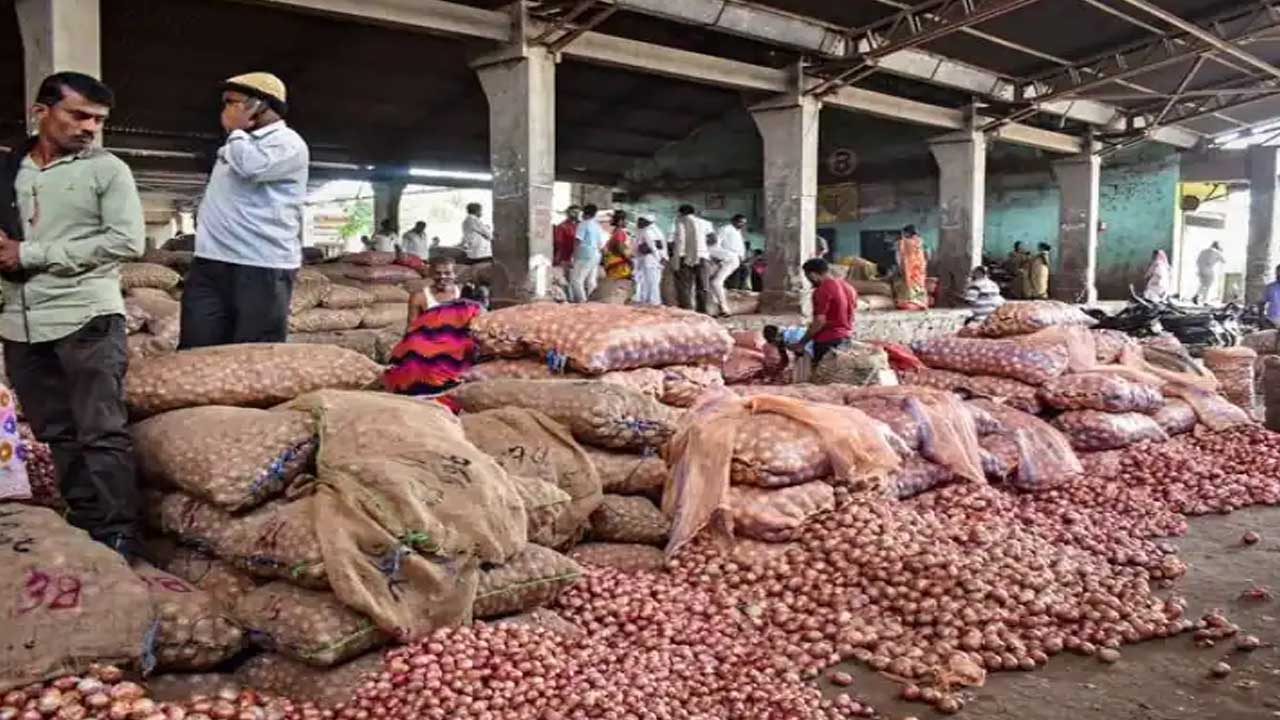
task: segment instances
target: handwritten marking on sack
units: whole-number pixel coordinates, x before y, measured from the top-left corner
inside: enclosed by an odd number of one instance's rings
[[[265,524],[259,536],[258,541],[261,549],[268,552],[274,551],[278,548],[280,536],[287,526],[287,521],[278,519],[274,519]]]
[[[523,445],[516,445],[508,448],[506,455],[514,462],[523,464],[527,462],[536,465],[542,465],[547,462],[549,454],[549,448],[542,446],[535,448],[531,451]]]
[[[176,578],[163,576],[150,576],[138,574],[138,576],[150,590],[162,590],[177,593],[189,593],[193,592],[193,588],[185,583]]]
[[[467,458],[449,455],[443,457],[443,461],[440,466],[440,473],[442,481],[460,485],[468,485],[471,481],[467,468],[471,465],[471,461]]]
[[[0,547],[7,547],[17,553],[29,553],[36,539],[22,530],[22,524],[12,519],[23,515],[19,508],[9,510],[0,510]]]
[[[36,568],[28,568],[17,607],[17,614],[22,615],[41,609],[52,611],[79,608],[80,598],[82,586],[81,580],[77,576],[70,574],[53,575]]]

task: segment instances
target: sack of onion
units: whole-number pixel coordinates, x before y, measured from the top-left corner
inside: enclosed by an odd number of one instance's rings
[[[1194,429],[1198,421],[1194,408],[1184,400],[1173,398],[1164,401],[1162,407],[1153,414],[1152,418],[1170,437],[1190,432]]]
[[[153,494],[146,505],[149,523],[156,529],[175,537],[181,542],[205,549],[239,569],[260,578],[283,579],[307,587],[326,590],[328,582],[316,532],[313,496],[270,502],[248,513],[233,515],[189,495],[175,492],[162,495]]]
[[[660,495],[669,477],[669,472],[665,462],[655,454],[634,454],[601,450],[586,446],[585,451],[590,459],[600,479],[603,492],[616,495],[642,495],[649,496]]]
[[[279,653],[262,653],[250,659],[237,669],[234,677],[240,684],[262,692],[308,700],[323,709],[351,702],[364,682],[376,677],[385,669],[382,653],[372,652],[343,663],[327,667],[318,667],[301,662]]]
[[[508,357],[539,356],[554,352],[575,369],[593,375],[615,370],[672,365],[721,364],[734,342],[727,331],[712,318],[688,311],[665,307],[631,306],[590,303],[571,305],[536,303],[507,308],[486,314],[473,322],[472,331],[484,352]]]
[[[308,414],[291,411],[270,411],[239,407],[207,406],[175,410],[152,417],[132,426],[131,432],[140,473],[147,479],[164,486],[177,488],[231,512],[250,509],[280,493],[312,460],[316,443],[314,420]]]
[[[288,328],[289,333],[303,333],[330,332],[355,329],[360,326],[365,310],[359,309],[333,309],[315,307],[289,315]]]
[[[1029,334],[1048,328],[1058,326],[1075,326],[1090,327],[1097,322],[1078,307],[1058,301],[1015,301],[1006,303],[998,308],[981,323],[968,329],[967,334],[975,337],[998,338]]]
[[[542,533],[533,531],[533,525],[541,521],[531,517],[530,541],[558,548],[580,538],[591,512],[598,506],[602,494],[599,477],[590,458],[564,426],[538,411],[512,407],[464,414],[460,419],[467,440],[494,459],[508,474],[541,480],[562,491],[567,497],[567,505],[557,512],[553,524]]]
[[[563,527],[562,518],[570,509],[573,498],[554,484],[540,479],[512,474],[508,474],[508,478],[522,501],[527,515],[527,538],[529,542],[550,546],[558,546],[576,536],[576,532],[566,538],[557,531],[557,527]]]
[[[1143,441],[1168,441],[1168,436],[1157,422],[1149,416],[1136,413],[1106,413],[1093,410],[1079,410],[1063,413],[1053,420],[1053,425],[1067,436],[1076,450],[1095,451],[1121,448]]]
[[[658,548],[651,545],[627,543],[590,542],[577,545],[569,553],[569,557],[580,564],[612,568],[626,572],[633,572],[662,569],[666,562],[663,552]]]
[[[155,537],[147,539],[145,555],[159,568],[187,582],[208,594],[225,610],[233,609],[240,598],[257,588],[257,581],[249,574],[236,568],[229,563],[197,548],[181,545],[170,538]]]
[[[532,543],[506,563],[482,569],[476,591],[474,610],[475,617],[485,619],[523,612],[552,602],[567,588],[576,582],[582,576],[582,570],[573,560],[551,549]]]
[[[992,478],[1008,482],[1016,488],[1026,491],[1035,491],[1053,487],[1082,473],[1083,469],[1068,437],[1047,422],[1035,416],[990,400],[975,400],[970,403],[988,412],[1002,427],[1002,431],[981,437],[980,443],[989,456],[985,469]]]
[[[234,616],[249,633],[252,643],[266,650],[277,651],[308,665],[328,667],[357,656],[384,644],[388,639],[370,619],[350,609],[329,592],[304,589],[284,582],[273,582],[258,588],[241,599],[234,610]]]
[[[154,615],[146,586],[137,578],[119,554],[70,525],[51,509],[11,503],[0,505],[5,541],[0,547],[0,607],[6,641],[0,643],[0,692],[87,669],[94,660],[127,663],[138,660]]]
[[[671,529],[670,522],[652,501],[644,497],[605,495],[600,504],[592,514],[589,535],[592,540],[603,542],[630,543],[661,545],[666,543]]]
[[[899,372],[899,381],[906,386],[920,386],[956,392],[972,397],[994,399],[1027,413],[1038,414],[1043,410],[1037,387],[1012,379],[987,375],[970,375],[954,371],[923,368]]]
[[[662,447],[675,432],[677,416],[673,410],[630,389],[613,384],[582,380],[497,380],[466,384],[450,392],[449,396],[467,413],[508,408],[525,408],[539,411],[567,428],[578,442],[598,447],[619,450],[639,450]]]
[[[245,644],[245,636],[238,624],[227,614],[226,609],[209,594],[180,579],[140,561],[134,564],[133,570],[146,587],[155,611],[156,627],[147,651],[154,660],[156,669],[168,671],[208,670],[239,653]]]
[[[833,487],[829,483],[821,481],[812,481],[799,485],[775,489],[744,487],[731,487],[729,497],[733,518],[735,534],[747,538],[770,542],[787,542],[797,538],[811,518],[835,509],[835,495]]]
[[[724,386],[725,382],[723,374],[719,367],[682,365],[664,367],[661,370],[663,378],[662,393],[659,399],[667,405],[684,408],[691,407],[704,393]]]
[[[992,375],[1011,379],[1038,386],[1053,378],[1063,374],[1068,369],[1069,359],[1067,348],[1060,345],[1030,345],[1014,340],[997,340],[951,337],[940,337],[914,342],[911,349],[929,368],[951,370],[971,375]]]
[[[1099,373],[1084,373],[1067,375],[1049,380],[1039,390],[1041,400],[1049,407],[1060,410],[1093,410],[1110,413],[1124,413],[1131,412],[1152,414],[1164,405],[1164,400],[1159,388],[1125,379],[1115,375]]]

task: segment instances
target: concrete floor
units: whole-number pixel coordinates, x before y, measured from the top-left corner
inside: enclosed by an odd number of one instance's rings
[[[999,673],[989,676],[986,685],[970,693],[969,701],[958,717],[973,720],[1173,720],[1183,719],[1252,720],[1280,717],[1280,650],[1269,646],[1251,653],[1235,652],[1233,639],[1208,649],[1196,648],[1190,633],[1173,638],[1122,648],[1122,661],[1107,666],[1092,658],[1064,654],[1052,659],[1047,667],[1031,673]],[[1254,508],[1229,515],[1190,519],[1190,533],[1175,541],[1189,567],[1187,575],[1170,592],[1187,598],[1187,615],[1195,620],[1212,608],[1222,608],[1243,634],[1257,634],[1266,645],[1280,640],[1280,508]],[[856,677],[855,690],[888,718],[918,717],[922,720],[944,717],[923,704],[897,701],[899,686],[864,666],[840,666]],[[1277,591],[1276,601],[1240,601],[1240,592],[1256,584]],[[1209,678],[1209,668],[1219,661],[1227,661],[1235,671],[1223,680]],[[1262,543],[1244,548],[1239,539],[1249,529],[1262,534]],[[839,690],[826,684],[823,690],[834,697]]]

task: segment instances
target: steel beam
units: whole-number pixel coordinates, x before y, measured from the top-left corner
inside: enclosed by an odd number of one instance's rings
[[[662,18],[705,29],[715,30],[762,42],[793,48],[829,57],[844,57],[852,51],[852,45],[844,28],[812,18],[802,16],[744,0],[604,0],[623,10]]]
[[[346,17],[357,17],[380,24],[407,26],[438,34],[477,38],[505,43],[511,41],[514,29],[511,17],[506,13],[481,9],[442,0],[246,0],[258,4],[280,6],[322,14]]]
[[[1255,55],[1244,50],[1233,42],[1225,40],[1218,35],[1144,0],[1119,0],[1159,19],[1206,43],[1217,50],[1231,56],[1280,80],[1280,69]]]

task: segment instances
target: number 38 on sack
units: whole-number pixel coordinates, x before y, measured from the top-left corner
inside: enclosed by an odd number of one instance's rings
[[[80,598],[82,586],[81,581],[77,576],[69,574],[50,574],[32,567],[27,572],[23,585],[19,590],[20,596],[17,606],[17,615],[23,615],[40,609],[52,611],[79,608]]]

